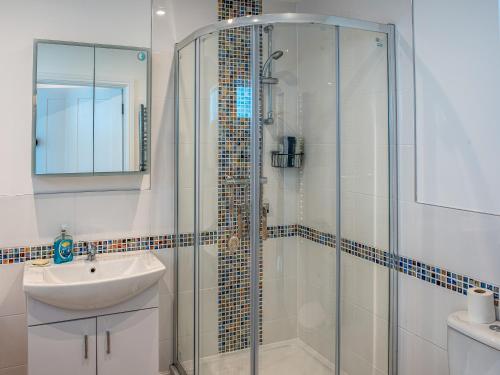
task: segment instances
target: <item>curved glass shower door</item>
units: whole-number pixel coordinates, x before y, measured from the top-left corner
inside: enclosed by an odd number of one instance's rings
[[[336,309],[336,256],[333,239],[336,229],[336,183],[337,179],[336,158],[337,119],[336,114],[337,30],[336,26],[309,24],[279,24],[266,28],[263,37],[264,61],[276,51],[283,51],[283,57],[272,61],[271,76],[277,80],[262,85],[264,118],[273,117],[273,124],[263,125],[263,175],[268,179],[263,188],[263,201],[269,211],[268,225],[271,236],[263,239],[263,342],[259,354],[259,373],[315,374],[320,375],[334,374],[335,368]],[[273,156],[277,151],[283,154],[284,164]],[[290,140],[295,143],[294,150],[287,151]]]
[[[286,15],[246,17],[219,24],[205,33],[195,34],[177,48],[176,109],[177,144],[176,233],[176,325],[175,364],[182,374],[210,375],[255,374],[381,375],[394,373],[394,287],[390,263],[395,251],[395,222],[394,123],[391,87],[394,77],[391,55],[392,30],[389,26],[331,17],[297,16]]]
[[[187,374],[251,374],[252,316],[252,255],[250,235],[252,230],[251,215],[252,174],[253,170],[251,140],[252,125],[254,120],[252,77],[252,51],[253,27],[210,33],[202,36],[178,51],[177,93],[178,100],[177,203],[177,285],[176,364]]]
[[[388,38],[386,33],[325,25],[279,24],[264,29],[263,38],[264,63],[271,56],[271,78],[262,83],[263,129],[263,175],[268,179],[263,188],[263,203],[268,211],[268,226],[272,236],[263,239],[263,343],[260,347],[259,362],[261,373],[326,374],[335,374],[337,360],[340,371],[346,374],[387,374],[389,363],[389,253],[389,143]],[[285,150],[290,139],[297,144],[294,155],[286,155],[286,163],[276,163],[275,152]],[[291,158],[303,158],[300,164]]]
[[[340,312],[339,326],[340,368],[344,374],[389,374],[389,352],[390,270],[390,213],[389,92],[388,37],[385,33],[342,27],[339,30],[339,74],[340,78],[339,93],[341,100],[339,104],[340,148],[340,207],[341,221],[340,284],[338,300]]]
[[[195,293],[194,272],[194,246],[193,237],[195,224],[194,217],[195,213],[194,209],[195,205],[194,195],[195,191],[195,167],[194,163],[195,151],[195,62],[195,43],[192,42],[178,52],[177,71],[176,120],[177,124],[176,141],[176,235],[177,242],[176,251],[176,322],[175,326],[176,352],[177,361],[187,370],[192,369],[194,365],[194,320],[195,314],[194,297]]]

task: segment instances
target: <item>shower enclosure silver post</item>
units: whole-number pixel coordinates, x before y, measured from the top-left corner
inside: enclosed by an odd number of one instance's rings
[[[396,263],[399,257],[398,240],[398,157],[397,146],[398,142],[397,119],[397,95],[396,48],[396,30],[395,25],[389,23],[387,36],[388,44],[388,94],[389,98],[388,102],[389,128],[389,169],[390,173],[389,196],[389,208],[390,212],[389,219],[390,228],[389,231],[389,247],[391,258],[389,286],[389,356],[388,375],[398,375],[398,306],[397,302],[398,294],[398,272],[396,268]]]
[[[261,116],[259,111],[260,89],[260,55],[260,28],[254,25],[252,29],[251,70],[251,74],[253,86],[252,91],[252,108],[251,131],[251,150],[250,197],[250,263],[250,282],[251,286],[250,295],[250,317],[251,321],[250,338],[251,345],[250,352],[251,363],[250,364],[250,375],[257,375],[259,370],[260,317],[259,296],[260,275],[259,264],[259,257],[261,241],[260,236],[261,191],[261,174],[260,166],[261,164],[260,143],[262,127],[259,121]]]
[[[340,32],[341,28],[337,25],[335,28],[335,57],[336,95],[336,116],[335,120],[336,138],[336,213],[335,254],[336,258],[335,267],[336,290],[335,319],[335,364],[335,375],[341,375],[341,366],[340,362],[341,358],[341,280],[341,223],[342,217],[341,210],[342,200],[341,191],[342,187],[341,166],[341,94],[341,76],[340,66],[341,62],[340,49]]]
[[[194,343],[193,353],[194,375],[200,374],[200,282],[200,235],[201,213],[201,204],[200,206],[201,194],[200,190],[201,182],[201,173],[200,169],[201,163],[201,157],[200,153],[201,147],[201,127],[200,123],[201,119],[200,111],[201,103],[201,65],[200,61],[201,47],[201,40],[196,38],[195,45],[195,113],[194,119],[195,121],[195,148],[194,152],[195,156],[195,171],[194,180],[195,184],[194,201],[194,270],[193,274],[194,278],[193,282],[194,288],[194,323],[193,327],[194,331]]]

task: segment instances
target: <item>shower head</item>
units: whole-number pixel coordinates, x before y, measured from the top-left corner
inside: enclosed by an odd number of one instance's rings
[[[275,60],[276,60],[282,57],[284,53],[284,52],[280,50],[276,50],[278,51],[273,52],[270,57]]]
[[[265,74],[269,68],[272,61],[273,60],[277,60],[283,56],[284,52],[280,50],[277,50],[270,55],[266,61],[263,66],[262,73],[263,76],[265,76]]]

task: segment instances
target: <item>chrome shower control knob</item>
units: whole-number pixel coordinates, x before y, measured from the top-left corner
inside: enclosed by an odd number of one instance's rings
[[[495,325],[491,325],[490,324],[489,329],[493,331],[498,332],[500,333],[500,325],[494,324]]]
[[[233,235],[229,238],[228,243],[228,249],[233,252],[237,250],[240,244],[240,240],[237,235]]]

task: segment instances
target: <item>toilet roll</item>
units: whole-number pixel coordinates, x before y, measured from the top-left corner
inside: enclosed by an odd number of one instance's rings
[[[496,319],[494,303],[494,299],[493,292],[489,290],[480,288],[469,288],[467,293],[468,311],[469,318],[470,322],[476,323],[487,324],[494,322]]]

